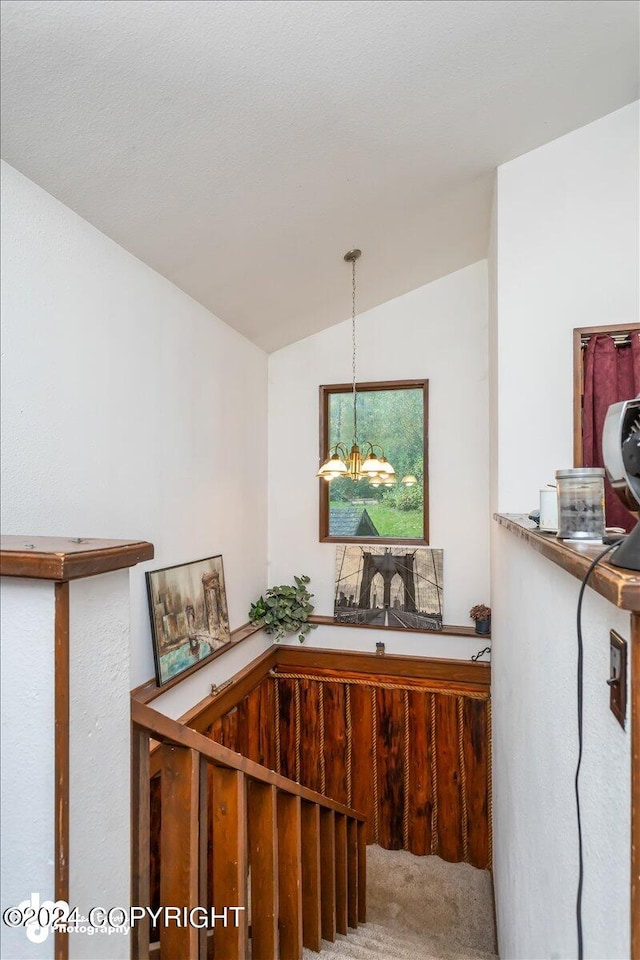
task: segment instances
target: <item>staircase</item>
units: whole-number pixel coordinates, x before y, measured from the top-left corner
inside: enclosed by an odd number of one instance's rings
[[[496,960],[492,893],[490,873],[465,863],[453,864],[434,856],[415,856],[403,850],[385,850],[376,845],[368,846],[367,879],[368,915],[367,924],[351,932],[348,938],[337,937],[335,942],[323,945],[322,960],[449,960]],[[304,960],[312,960],[314,954],[304,951]]]
[[[132,699],[132,904],[144,907],[150,904],[150,741],[157,741],[162,779],[160,904],[179,908],[212,907],[221,915],[227,906],[240,909],[203,927],[169,921],[158,923],[159,945],[152,944],[150,919],[147,914],[132,927],[132,957],[137,960],[160,956],[164,960],[205,960],[211,953],[220,960],[302,960],[303,948],[318,953],[324,940],[331,942],[366,920],[366,847],[364,816],[256,763]]]

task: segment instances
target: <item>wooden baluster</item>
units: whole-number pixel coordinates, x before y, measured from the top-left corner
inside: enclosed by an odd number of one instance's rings
[[[367,824],[359,821],[357,825],[358,865],[358,919],[359,923],[366,923],[366,864]]]
[[[336,932],[347,935],[348,930],[347,892],[348,888],[347,857],[347,834],[346,815],[335,813],[335,854],[336,876]]]
[[[150,905],[150,783],[149,735],[133,727],[132,732],[131,780],[132,860],[132,905],[145,908]],[[145,914],[144,918],[136,923],[131,930],[131,955],[134,960],[149,960],[149,917]]]
[[[162,782],[162,814],[161,837],[162,859],[160,885],[161,903],[166,906],[191,908],[199,905],[198,826],[200,771],[199,756],[196,751],[185,747],[161,744]],[[196,960],[199,956],[199,932],[195,926],[180,926],[171,922],[160,927],[160,944],[161,956],[173,960]]]
[[[199,898],[198,905],[210,911],[209,894],[209,877],[210,873],[209,858],[209,822],[210,818],[209,809],[209,765],[204,758],[200,755],[199,780],[200,784],[199,801]],[[206,960],[208,952],[208,925],[203,925],[198,931],[200,956],[200,960]]]
[[[301,841],[301,802],[299,796],[278,792],[278,843],[280,934],[280,960],[299,960],[302,956],[303,937],[302,922],[302,887],[301,880],[302,864]]]
[[[246,785],[244,773],[234,769],[213,766],[213,801],[212,805],[213,827],[213,887],[215,908],[218,915],[222,914],[225,908],[233,907],[244,908],[238,913],[228,910],[226,923],[221,919],[216,920],[214,927],[214,955],[222,960],[246,960],[248,949],[247,890],[247,844]]]
[[[348,904],[348,926],[354,928],[358,927],[358,856],[357,823],[355,819],[347,817],[347,862],[348,884],[347,900]]]
[[[252,906],[251,923],[252,957],[256,960],[269,960],[278,956],[278,873],[277,792],[274,786],[251,780],[248,793],[248,815],[249,857],[251,869],[251,900]]]
[[[334,942],[336,933],[336,872],[335,839],[335,819],[334,810],[323,808],[320,812],[321,858],[321,934],[323,939]]]
[[[320,809],[317,803],[302,800],[301,809],[302,843],[302,888],[303,910],[303,945],[316,952],[320,952],[321,944],[321,888],[320,865]]]

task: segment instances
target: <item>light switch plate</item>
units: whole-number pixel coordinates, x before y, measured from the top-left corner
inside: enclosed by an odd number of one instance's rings
[[[614,630],[610,630],[610,678],[609,682],[610,692],[610,708],[623,728],[625,727],[627,692],[627,642]]]

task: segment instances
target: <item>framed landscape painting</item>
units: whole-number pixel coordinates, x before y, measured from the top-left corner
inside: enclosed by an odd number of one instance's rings
[[[148,572],[146,576],[157,683],[161,686],[209,658],[219,649],[230,641],[229,621],[225,588],[222,557],[215,556],[210,558]]]

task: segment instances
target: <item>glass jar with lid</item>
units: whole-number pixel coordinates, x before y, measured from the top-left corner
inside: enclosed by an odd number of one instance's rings
[[[584,467],[556,471],[558,506],[558,537],[563,539],[586,540],[602,540],[605,530],[604,501],[604,469],[596,467]]]

